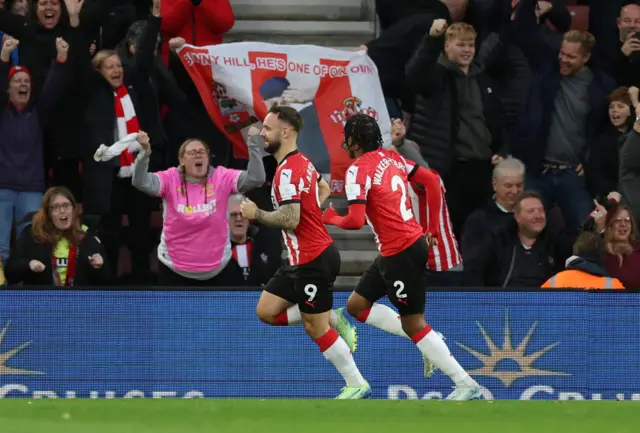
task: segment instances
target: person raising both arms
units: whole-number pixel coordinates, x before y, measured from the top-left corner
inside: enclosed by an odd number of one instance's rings
[[[160,263],[159,284],[165,286],[217,286],[216,277],[221,277],[232,256],[227,213],[229,197],[238,192],[245,193],[263,184],[266,177],[261,154],[260,129],[251,126],[248,138],[249,159],[246,171],[228,169],[222,166],[210,167],[211,156],[208,145],[199,139],[187,139],[179,148],[179,166],[155,173],[148,173],[151,145],[149,137],[145,132],[140,132],[137,139],[143,149],[137,156],[132,179],[133,186],[144,193],[162,198],[164,210],[163,227],[158,253]]]

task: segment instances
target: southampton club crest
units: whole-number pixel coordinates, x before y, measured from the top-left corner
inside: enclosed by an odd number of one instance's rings
[[[333,123],[344,125],[349,118],[350,117],[355,114],[363,114],[371,116],[377,121],[378,119],[378,112],[372,107],[362,107],[362,100],[354,95],[350,97],[346,98],[342,101],[342,107],[337,108],[331,113],[330,118]]]
[[[229,96],[226,87],[219,83],[214,82],[214,97],[224,121],[226,131],[230,133],[235,133],[252,124],[257,122],[258,120],[255,116],[251,116],[248,112],[247,106],[236,99]]]

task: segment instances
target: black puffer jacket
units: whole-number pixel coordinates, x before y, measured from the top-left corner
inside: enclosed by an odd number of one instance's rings
[[[454,160],[454,150],[452,144],[458,132],[458,119],[457,92],[454,73],[438,62],[443,49],[443,38],[435,38],[426,33],[421,44],[407,66],[406,71],[407,86],[416,92],[412,118],[407,137],[419,144],[422,155],[429,165],[443,176],[447,174]],[[503,125],[501,101],[497,86],[484,71],[484,64],[492,62],[495,54],[501,51],[498,35],[490,35],[481,48],[472,66],[480,71],[475,75],[481,90],[485,121],[492,138],[492,153],[501,153],[507,150],[506,132]]]

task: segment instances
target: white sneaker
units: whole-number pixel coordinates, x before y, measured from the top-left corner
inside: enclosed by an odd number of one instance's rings
[[[478,385],[471,387],[464,387],[458,386],[454,387],[454,391],[444,400],[461,401],[466,401],[480,399],[482,396],[482,388]]]

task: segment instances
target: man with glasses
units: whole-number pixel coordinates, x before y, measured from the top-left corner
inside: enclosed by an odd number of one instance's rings
[[[259,286],[265,284],[277,270],[282,261],[282,246],[279,230],[260,225],[251,224],[247,218],[243,217],[239,207],[246,197],[242,194],[235,194],[230,197],[228,210],[229,216],[228,220],[232,250],[232,260],[228,265],[230,269],[221,283],[227,286]]]

